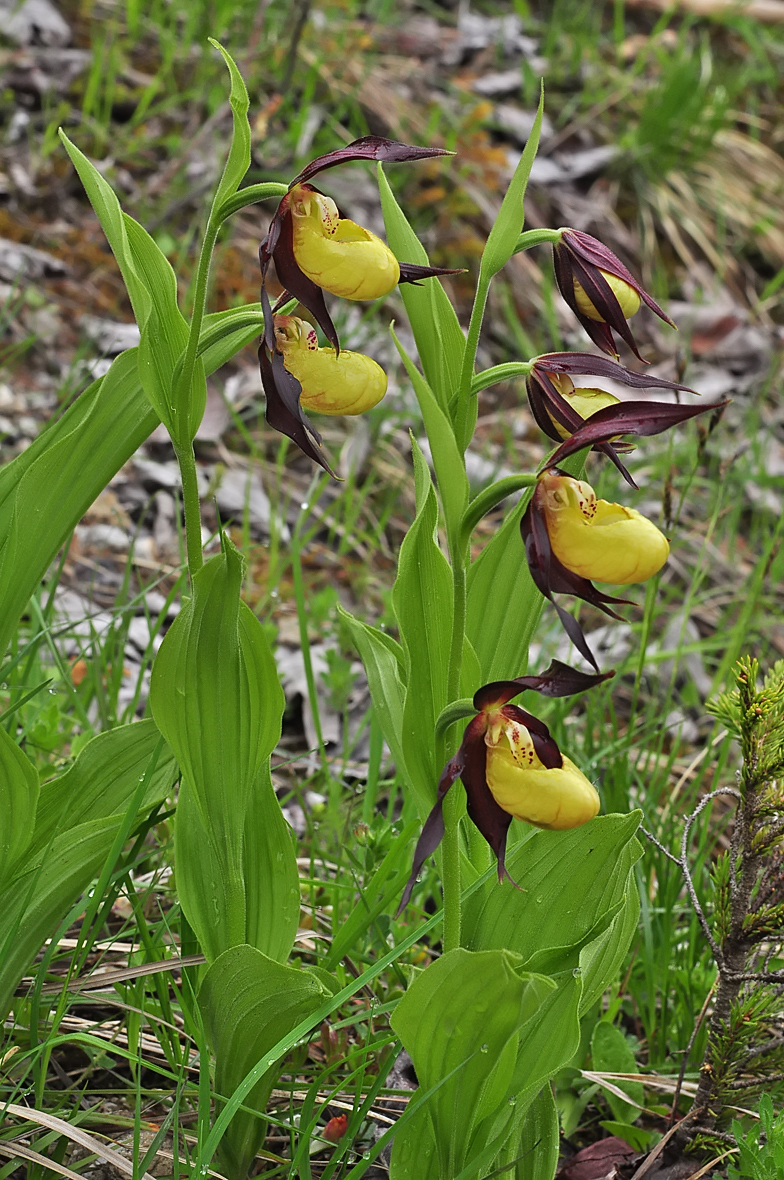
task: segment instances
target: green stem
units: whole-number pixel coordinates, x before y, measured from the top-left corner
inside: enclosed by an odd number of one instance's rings
[[[175,442],[175,451],[181,474],[188,568],[191,578],[203,567],[200,506],[196,464],[192,443],[190,441],[182,447]]]
[[[445,798],[443,811],[445,830],[442,845],[442,876],[444,911],[444,952],[458,948],[461,944],[461,874],[459,840],[460,797],[454,790]],[[466,619],[466,573],[463,555],[458,544],[450,545],[453,577],[453,622],[448,674],[448,699],[451,703],[459,697]],[[451,758],[456,743],[453,735],[447,734],[447,755]]]
[[[555,230],[551,229],[544,228],[540,229],[534,229],[521,233],[515,246],[513,255],[544,243],[549,243],[556,244],[560,241],[563,230],[559,229]]]
[[[190,408],[192,387],[198,352],[199,341],[205,312],[211,259],[220,226],[220,222],[211,217],[208,223],[201,249],[196,275],[192,316],[189,328],[189,333],[180,373],[173,392],[173,401],[179,444],[183,444],[191,439]]]
[[[458,405],[455,428],[458,445],[464,453],[473,433],[473,426],[469,402],[475,403],[475,397],[472,397],[471,387],[480,332],[489,291],[491,276],[482,273],[481,268],[479,276],[464,349],[458,396]]]

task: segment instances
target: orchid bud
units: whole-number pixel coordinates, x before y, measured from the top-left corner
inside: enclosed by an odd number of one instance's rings
[[[319,348],[315,329],[297,317],[278,315],[275,319],[275,337],[277,350],[282,354],[284,367],[301,385],[300,405],[304,410],[330,415],[358,415],[372,408],[384,397],[387,387],[387,377],[384,371],[374,360],[362,354],[343,350],[339,355],[331,347]]]
[[[292,217],[293,249],[295,260],[301,271],[319,287],[336,295],[353,300],[373,300],[388,294],[400,280],[400,267],[391,250],[373,233],[350,220],[341,218],[334,200],[300,183],[289,192],[289,205]]]
[[[495,800],[502,809],[516,818],[545,829],[564,830],[583,825],[599,814],[600,802],[598,793],[588,779],[570,759],[561,754],[562,767],[547,768],[538,757],[530,734],[525,726],[515,721],[505,720],[503,725],[494,733],[491,727],[485,735],[486,755],[486,782]]]
[[[636,510],[597,498],[593,488],[586,482],[549,470],[540,477],[535,495],[538,509],[543,513],[552,553],[567,570],[583,578],[615,584],[627,584],[646,581],[661,569],[668,557],[669,542],[657,527]]]
[[[628,282],[606,271],[599,269],[597,273],[602,276],[609,286],[619,305],[624,316],[627,320],[632,317],[639,311],[641,304],[640,295]],[[596,308],[579,281],[574,280],[574,294],[579,310],[591,319],[598,322],[606,322],[605,316]]]

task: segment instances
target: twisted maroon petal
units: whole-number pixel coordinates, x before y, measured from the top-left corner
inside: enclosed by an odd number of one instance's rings
[[[420,147],[390,140],[380,136],[370,135],[362,137],[343,147],[315,158],[293,179],[289,187],[308,180],[320,172],[345,162],[365,160],[383,162],[408,162],[422,159],[455,154],[445,149]]]
[[[465,268],[442,268],[410,263],[399,262],[400,277],[398,283],[417,283],[421,280],[431,277],[446,276],[465,272]]]
[[[608,406],[598,411],[561,444],[548,462],[548,467],[554,466],[570,455],[586,447],[604,443],[618,434],[633,434],[643,436],[655,435],[703,413],[721,410],[728,404],[728,399],[717,402],[689,406],[670,403],[639,401],[630,401]]]
[[[673,321],[642,287],[621,261],[604,243],[590,235],[574,229],[566,229],[562,236],[562,240],[573,254],[584,261],[621,279],[629,284],[652,311],[671,327],[677,328]]]
[[[340,348],[337,331],[326,306],[323,290],[301,270],[296,260],[293,247],[293,219],[289,208],[288,197],[283,197],[269,231],[260,248],[260,258],[262,274],[262,285],[264,285],[270,261],[274,259],[276,272],[281,285],[311,313],[339,356]]]

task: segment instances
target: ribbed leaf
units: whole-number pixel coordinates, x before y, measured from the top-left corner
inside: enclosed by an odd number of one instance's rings
[[[438,279],[433,277],[418,285],[405,284],[399,288],[413,331],[422,368],[442,411],[446,412],[452,396],[459,386],[465,338],[452,304]],[[392,193],[382,168],[379,164],[378,171],[380,193],[388,244],[399,260],[427,265],[429,261],[425,251]]]
[[[518,957],[506,951],[472,953],[460,948],[440,957],[415,979],[390,1020],[413,1060],[421,1088],[426,1091],[446,1078],[427,1103],[442,1178],[457,1176],[471,1159],[484,1149],[501,1105],[505,1105],[517,1054],[519,1028],[535,1014],[554,984],[543,976],[520,975]],[[413,1157],[410,1132],[394,1142],[392,1176],[397,1180],[419,1177],[408,1163]]]
[[[244,864],[244,831],[251,794],[263,765],[279,739],[284,700],[273,658],[261,624],[240,598],[243,562],[237,549],[224,536],[222,552],[211,559],[193,579],[194,597],[184,606],[167,635],[155,661],[151,680],[150,703],[156,723],[176,755],[220,870],[220,881],[227,896],[228,923],[225,934],[229,946],[244,941],[246,926]],[[212,916],[191,914],[193,925],[212,927]]]
[[[39,790],[38,775],[34,766],[8,733],[0,726],[0,889],[9,880],[30,843]]]
[[[273,790],[266,763],[262,768],[251,791],[244,830],[243,875],[246,896],[245,941],[271,958],[285,963],[293,946],[300,914],[300,888],[293,835],[285,820]],[[176,875],[178,894],[183,908],[209,961],[216,959],[228,947],[227,932],[230,926],[229,906],[230,900],[223,887],[220,866],[201,820],[188,781],[180,786],[175,828]]]
[[[390,636],[371,626],[360,621],[342,608],[338,607],[340,616],[347,625],[364,666],[375,711],[385,739],[394,759],[398,772],[401,776],[405,774],[405,753],[403,745],[403,715],[405,695],[405,686],[401,678],[405,673],[403,652],[398,643]]]
[[[256,1063],[301,1021],[317,1008],[327,993],[313,974],[282,965],[249,945],[237,945],[226,951],[210,966],[201,985],[198,1000],[204,1019],[209,1041],[216,1058],[215,1091],[224,1098],[228,1098]],[[221,1143],[219,1156],[228,1177],[244,1177],[264,1137],[266,1126],[265,1119],[240,1111],[235,1115]],[[277,1068],[274,1064],[262,1077],[245,1100],[245,1105],[258,1110],[262,1116],[277,1074]]]
[[[406,659],[406,695],[403,716],[403,738],[406,771],[422,817],[428,814],[434,802],[436,786],[442,767],[437,765],[434,743],[435,721],[446,704],[449,655],[452,624],[452,579],[448,563],[436,541],[438,509],[427,466],[419,448],[414,445],[415,475],[428,489],[414,522],[402,543],[393,593],[393,603]]]
[[[231,143],[225,167],[213,201],[213,210],[219,209],[223,202],[236,192],[250,165],[251,159],[251,131],[248,119],[249,97],[244,81],[232,57],[218,42],[210,38],[210,43],[219,50],[229,71],[231,83],[229,100],[232,111],[233,126]]]

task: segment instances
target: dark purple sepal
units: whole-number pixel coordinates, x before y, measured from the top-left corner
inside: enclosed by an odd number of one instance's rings
[[[605,407],[593,415],[566,440],[558,448],[548,461],[548,468],[554,465],[583,448],[607,442],[611,438],[620,434],[633,434],[643,436],[655,435],[703,413],[723,409],[729,402],[725,400],[703,405],[682,405],[675,403],[629,401]]]
[[[369,135],[360,138],[342,148],[332,151],[314,159],[291,181],[290,188],[297,184],[308,180],[320,172],[345,162],[366,160],[385,163],[414,161],[422,159],[455,154],[445,149],[420,147],[390,140],[382,136]]]
[[[611,618],[622,619],[609,605],[628,605],[629,601],[604,594],[589,580],[567,569],[552,552],[545,519],[537,507],[535,493],[522,518],[520,528],[525,547],[526,559],[533,581],[542,594],[552,603],[567,634],[581,655],[599,672],[598,664],[588,644],[579,622],[553,598],[553,593],[566,593],[571,594],[595,606]]]
[[[567,401],[549,378],[546,369],[535,367],[526,381],[526,385],[530,407],[537,423],[546,435],[555,441],[563,441],[553,423],[553,417],[571,434],[581,427],[586,421]],[[633,487],[637,486],[627,469],[619,458],[618,450],[629,450],[628,444],[607,443],[597,445],[596,450],[605,454],[618,469],[625,480]]]
[[[587,352],[553,352],[535,357],[533,362],[536,369],[571,375],[591,375],[609,377],[632,388],[659,388],[674,391],[697,392],[686,385],[648,374],[638,374],[626,368],[618,362]]]
[[[289,437],[305,455],[317,463],[334,478],[338,478],[327,462],[320,448],[321,437],[302,410],[300,404],[301,386],[298,380],[285,369],[282,356],[274,351],[270,354],[263,340],[259,350],[260,371],[266,398],[265,418],[271,428]]]
[[[561,265],[555,267],[556,281],[564,299],[594,343],[603,351],[614,357],[619,356],[612,333],[616,331],[641,361],[645,362],[639,352],[630,327],[617,298],[606,280],[597,269],[586,266],[576,257],[561,255]],[[587,297],[602,317],[598,321],[587,315],[580,309],[574,288],[575,281],[580,283]]]
[[[432,277],[447,276],[465,272],[465,268],[442,268],[409,263],[399,262],[400,275],[399,283],[417,283],[421,280]]]
[[[504,705],[525,690],[535,691],[547,697],[561,697],[579,694],[592,688],[615,675],[614,669],[606,673],[590,674],[574,669],[554,658],[545,671],[537,675],[526,675],[511,679],[489,683],[478,690],[473,699],[474,706],[478,711],[487,710],[497,705]]]

